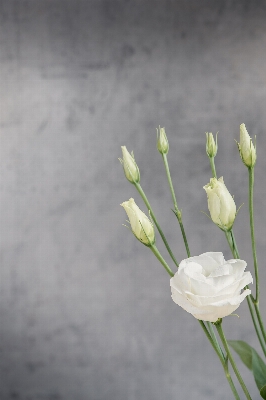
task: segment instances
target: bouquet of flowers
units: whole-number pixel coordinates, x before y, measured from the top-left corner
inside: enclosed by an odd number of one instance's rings
[[[162,157],[173,202],[173,211],[179,223],[187,254],[187,258],[178,263],[164,235],[147,197],[140,184],[140,173],[132,151],[131,155],[125,146],[121,146],[123,157],[120,161],[123,167],[127,180],[134,185],[142,198],[148,210],[149,217],[140,210],[133,198],[121,204],[128,215],[131,231],[138,240],[151,250],[170,276],[170,284],[173,301],[196,318],[219,359],[235,399],[241,399],[234,383],[234,379],[238,380],[246,398],[251,399],[249,392],[235,362],[231,349],[238,353],[242,361],[252,372],[261,397],[266,399],[266,334],[259,307],[259,279],[254,228],[253,194],[254,188],[254,170],[257,156],[256,147],[248,133],[245,124],[240,124],[240,140],[237,144],[241,160],[248,169],[249,183],[249,201],[250,231],[254,264],[255,294],[250,291],[249,284],[254,282],[250,272],[245,271],[247,263],[240,258],[233,230],[233,225],[238,212],[233,198],[226,187],[222,177],[217,179],[215,164],[215,158],[218,149],[217,134],[215,140],[212,133],[206,133],[206,152],[210,162],[212,177],[209,183],[204,186],[207,196],[210,218],[224,233],[232,253],[233,259],[226,261],[221,252],[207,252],[198,256],[191,255],[182,219],[182,213],[178,206],[167,159],[169,144],[164,128],[157,129],[157,148]],[[233,313],[244,299],[247,300],[252,322],[262,350],[263,358],[248,344],[243,341],[227,341],[222,324],[223,318]],[[174,273],[159,251],[155,244],[155,226],[171,258],[178,270]],[[232,369],[235,374],[232,378]]]

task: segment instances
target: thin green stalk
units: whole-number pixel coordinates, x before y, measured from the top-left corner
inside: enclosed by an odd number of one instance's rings
[[[225,231],[225,235],[229,246],[231,251],[234,258],[239,258],[236,255],[235,248],[234,250],[234,245],[232,239],[231,231],[227,232],[229,231]]]
[[[250,225],[251,238],[252,246],[252,250],[254,263],[256,290],[255,303],[259,303],[259,283],[258,266],[256,250],[255,232],[254,229],[254,206],[253,202],[254,188],[254,167],[250,167],[248,168],[249,174],[249,203]]]
[[[249,174],[249,204],[250,224],[251,240],[254,265],[255,276],[256,292],[256,296],[252,298],[257,317],[264,340],[266,344],[266,333],[264,325],[261,316],[259,308],[259,281],[258,264],[256,250],[255,230],[254,227],[254,200],[253,202],[254,196],[254,166],[248,168]]]
[[[165,167],[167,177],[174,205],[174,212],[178,220],[180,227],[186,250],[188,257],[190,257],[190,252],[187,239],[186,236],[182,220],[182,214],[178,207],[174,189],[173,186],[168,163],[167,155],[163,152],[162,155]]]
[[[238,258],[240,258],[239,253],[237,246],[237,245],[234,234],[233,229],[231,229],[231,234],[232,240],[234,251],[236,255],[236,258],[240,259]]]
[[[258,322],[255,316],[255,314],[253,308],[254,303],[253,303],[251,294],[246,297],[247,299],[248,305],[253,323],[256,333],[262,349],[265,356],[266,358],[266,346],[261,334],[261,332],[259,328]]]
[[[239,254],[235,239],[234,234],[232,229],[229,231],[225,231],[225,235],[234,258],[239,259]]]
[[[209,157],[210,164],[212,172],[213,177],[217,179],[216,169],[215,166],[214,157]]]
[[[216,337],[213,327],[212,323],[208,321],[207,324],[209,331],[210,334],[215,344],[223,358],[225,361],[225,357],[221,347]]]
[[[261,330],[262,335],[264,340],[264,346],[263,350],[266,357],[266,333],[265,329],[260,312],[259,308],[259,304],[253,302],[257,317]]]
[[[248,305],[251,316],[255,330],[263,351],[266,357],[266,347],[265,332],[259,310],[257,310],[258,305],[255,304],[253,300],[253,295],[249,295],[245,298],[247,298]],[[229,232],[225,232],[226,237],[231,250],[234,257],[238,259],[240,258],[240,256],[237,247],[235,238],[232,230]],[[258,322],[254,312],[254,310],[252,306],[254,304],[255,310],[258,318]],[[261,333],[262,332],[264,340],[265,341],[263,341]],[[260,331],[259,327],[260,329],[261,327],[261,332]],[[258,323],[259,320],[259,326]]]
[[[150,213],[151,216],[154,222],[163,241],[167,249],[170,256],[177,267],[179,267],[179,265],[173,254],[167,241],[160,227],[156,218],[149,202],[140,184],[139,183],[135,183],[135,186],[143,200]]]
[[[210,334],[204,323],[202,320],[199,320],[200,325],[201,325],[204,332],[212,346],[219,358],[221,363],[223,366],[226,378],[227,378],[228,382],[236,400],[240,400],[240,398],[238,394],[230,374],[230,372],[228,368],[228,363],[222,352],[222,351],[215,335],[212,328],[211,333]],[[210,324],[212,323],[207,323]]]
[[[237,367],[233,357],[230,351],[222,326],[222,320],[221,318],[217,324],[216,322],[216,328],[224,347],[227,353],[227,355],[234,371],[237,378],[244,392],[247,399],[252,400],[247,388],[239,371]]]
[[[186,236],[185,231],[182,220],[181,212],[179,212],[180,214],[180,220],[178,216],[177,216],[179,223],[182,235],[184,242],[186,248],[187,256],[190,257],[190,251],[187,240]]]
[[[168,181],[170,188],[171,193],[174,205],[175,210],[177,211],[179,210],[178,207],[176,198],[174,190],[170,173],[169,165],[168,164],[167,156],[164,152],[162,155],[166,171]]]
[[[161,263],[164,267],[165,269],[172,278],[174,275],[173,271],[171,269],[168,265],[166,261],[164,259],[155,245],[151,245],[150,248],[153,253],[156,257]]]

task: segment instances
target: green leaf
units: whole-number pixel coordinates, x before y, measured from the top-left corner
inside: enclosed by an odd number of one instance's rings
[[[266,399],[266,385],[265,385],[261,388],[260,393],[261,397],[264,399]]]
[[[246,342],[242,341],[240,341],[228,340],[228,343],[235,351],[240,357],[243,363],[251,370],[252,370],[252,347],[247,344]]]
[[[266,383],[266,366],[262,359],[261,358],[253,348],[252,355],[252,368],[254,377],[258,388],[259,388],[260,391]]]
[[[246,343],[242,341],[228,341],[229,345],[235,350],[240,357],[242,361],[253,373],[255,381],[257,386],[260,391],[261,396],[266,400],[266,366],[264,362],[258,354],[255,349],[254,349]]]

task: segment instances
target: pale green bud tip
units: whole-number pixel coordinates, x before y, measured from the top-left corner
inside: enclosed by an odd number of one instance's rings
[[[121,205],[125,210],[129,219],[130,225],[131,225],[131,229],[136,238],[146,246],[152,246],[155,242],[155,235],[154,228],[150,220],[139,208],[136,204],[133,198],[130,198],[129,200],[122,203]]]
[[[132,183],[138,183],[140,180],[140,174],[139,169],[135,161],[133,152],[130,154],[127,149],[126,146],[121,146],[122,151],[123,159],[120,159],[120,161],[123,166],[125,175],[128,180]]]
[[[246,128],[244,123],[240,125],[240,141],[238,144],[237,142],[240,155],[241,158],[244,164],[248,167],[252,167],[255,165],[256,161],[256,147],[253,146],[252,140]]]
[[[161,128],[160,125],[158,130],[157,128],[157,147],[158,151],[162,154],[167,154],[169,150],[169,145],[167,137],[165,132],[165,128]]]
[[[210,179],[210,183],[204,186],[204,188],[207,194],[208,202],[208,207],[212,221],[222,229],[222,230],[227,231],[231,229],[233,225],[236,215],[236,206],[233,198],[224,184],[223,177],[218,179],[214,178]]]
[[[216,141],[215,141],[212,133],[210,133],[206,132],[206,152],[208,156],[208,157],[212,158],[216,156],[218,148],[217,139],[217,133],[216,136]]]

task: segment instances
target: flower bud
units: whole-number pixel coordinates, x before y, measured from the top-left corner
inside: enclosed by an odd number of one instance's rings
[[[127,146],[121,146],[123,157],[123,159],[118,158],[123,166],[125,175],[128,180],[132,183],[138,183],[140,180],[140,174],[139,169],[135,161],[133,152],[129,153],[126,147]]]
[[[233,225],[236,215],[236,206],[233,198],[226,187],[223,181],[223,177],[218,179],[214,178],[210,179],[210,183],[204,186],[204,188],[207,194],[208,202],[208,208],[210,212],[211,218],[214,223],[219,226],[222,230],[227,231],[231,229]]]
[[[152,246],[155,242],[155,235],[154,228],[151,222],[147,216],[142,212],[136,204],[133,198],[130,198],[129,201],[123,202],[121,205],[125,210],[129,219],[130,225],[131,225],[131,229],[136,238],[146,246]]]
[[[218,148],[217,139],[217,133],[216,136],[216,141],[214,140],[213,135],[214,134],[210,133],[206,132],[206,152],[208,156],[208,157],[212,158],[216,156]]]
[[[240,154],[240,156],[244,164],[248,167],[252,167],[255,165],[256,161],[256,147],[253,146],[252,140],[249,134],[248,133],[244,123],[240,125],[240,143],[237,143]]]
[[[162,154],[167,154],[169,150],[169,145],[167,137],[165,132],[165,128],[161,128],[160,125],[158,130],[157,128],[157,147],[158,151]]]

